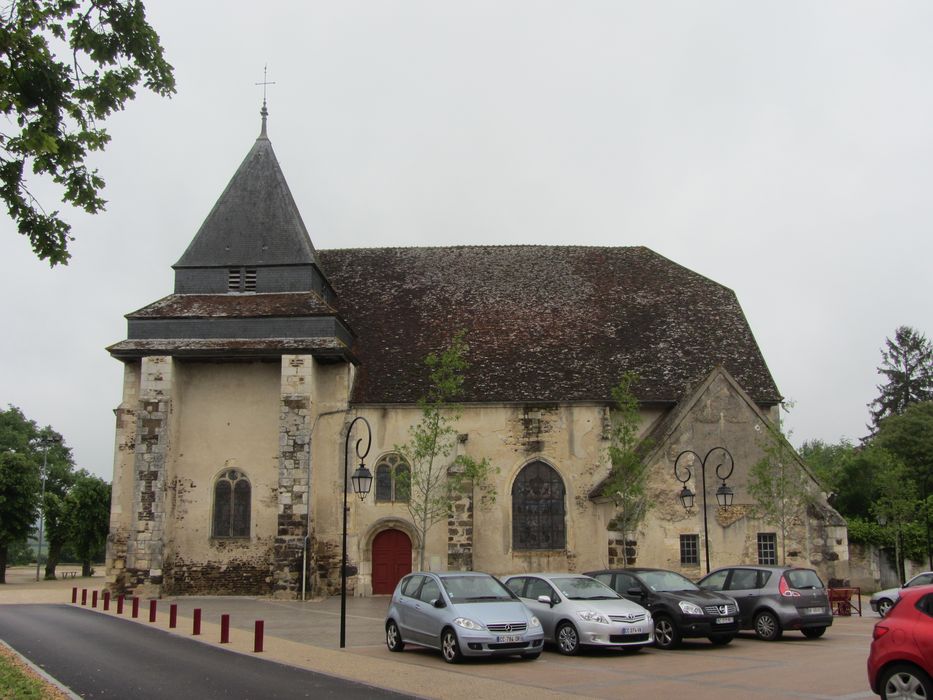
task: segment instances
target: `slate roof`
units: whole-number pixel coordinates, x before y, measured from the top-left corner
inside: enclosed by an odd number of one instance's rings
[[[261,133],[183,255],[173,268],[291,265],[316,263],[315,252],[309,236],[264,129]]]
[[[127,319],[158,318],[203,318],[234,317],[243,318],[333,315],[337,312],[315,292],[290,292],[284,293],[250,294],[172,294],[127,315]]]
[[[362,363],[352,398],[356,403],[411,403],[425,393],[427,378],[422,359],[428,352],[444,350],[457,329],[466,329],[471,367],[464,383],[463,402],[512,402],[611,401],[610,391],[625,371],[633,370],[642,377],[633,390],[642,402],[674,403],[716,366],[723,365],[758,404],[772,405],[782,399],[733,291],[642,247],[518,246],[450,247],[318,250],[319,261],[337,293],[336,310],[357,336],[356,353]]]

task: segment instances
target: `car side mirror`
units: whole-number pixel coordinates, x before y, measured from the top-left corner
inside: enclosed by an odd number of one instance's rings
[[[546,595],[540,595],[537,599],[538,603],[547,604],[553,609],[555,602],[550,596]]]
[[[445,602],[442,598],[438,598],[433,600],[431,604],[434,608],[438,608],[438,609],[447,607]]]
[[[644,597],[644,592],[641,588],[637,587],[631,587],[626,591],[626,595],[636,597]]]

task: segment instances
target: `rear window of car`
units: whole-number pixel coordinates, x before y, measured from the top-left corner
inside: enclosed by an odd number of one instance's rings
[[[792,569],[785,572],[784,576],[790,586],[795,589],[821,589],[824,587],[822,582],[814,570],[806,569]]]

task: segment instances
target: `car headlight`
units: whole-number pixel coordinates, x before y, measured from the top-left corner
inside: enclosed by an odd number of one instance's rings
[[[539,620],[536,616],[531,616],[530,621],[530,627],[534,628],[537,627],[541,627],[541,624]]]
[[[596,611],[590,610],[584,610],[577,613],[582,619],[588,622],[594,622],[602,624],[610,624],[609,619],[604,615]]]
[[[683,613],[687,615],[704,615],[703,611],[698,605],[685,601],[680,601],[679,606]]]
[[[481,630],[485,629],[483,625],[472,620],[468,618],[459,617],[454,620],[454,624],[467,629],[474,630]]]

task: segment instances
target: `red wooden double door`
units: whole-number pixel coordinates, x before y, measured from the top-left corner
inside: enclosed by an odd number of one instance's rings
[[[381,531],[375,538],[372,547],[372,576],[373,594],[391,594],[402,577],[411,572],[412,568],[412,546],[410,538],[403,531],[392,529]]]

